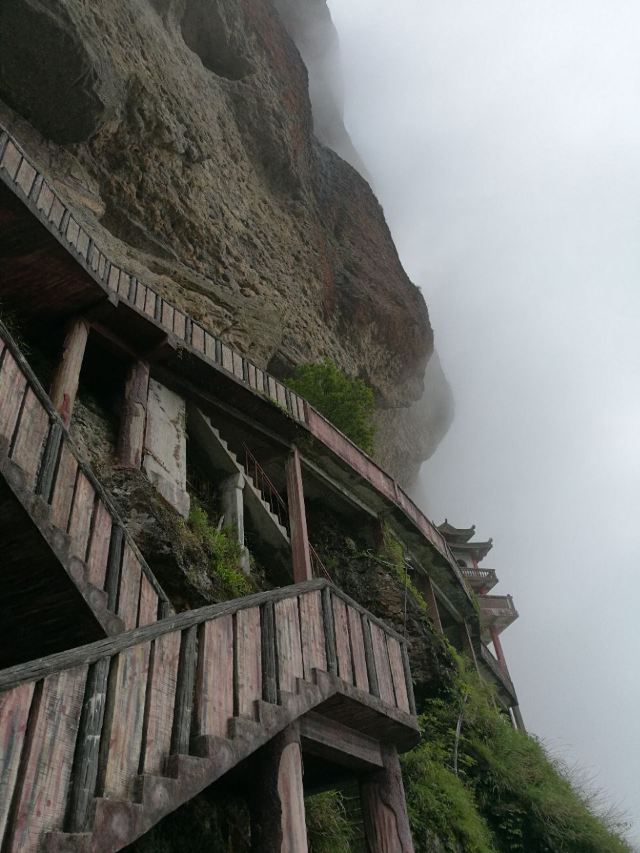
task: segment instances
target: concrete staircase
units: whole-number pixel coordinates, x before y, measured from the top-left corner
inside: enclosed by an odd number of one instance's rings
[[[238,456],[229,446],[228,442],[222,437],[219,430],[212,425],[210,419],[193,405],[189,410],[189,424],[191,433],[211,462],[214,468],[230,476],[239,475],[244,479],[244,497],[246,510],[250,517],[256,530],[260,532],[261,539],[276,549],[289,549],[290,544],[289,534],[284,522],[284,515],[275,513],[273,504],[269,502],[268,497],[245,466],[239,461]]]

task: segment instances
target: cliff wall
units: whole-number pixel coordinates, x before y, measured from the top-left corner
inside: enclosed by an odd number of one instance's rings
[[[4,0],[0,8],[0,97],[6,104],[0,113],[53,175],[62,194],[97,218],[100,239],[119,260],[260,364],[285,377],[297,362],[331,356],[345,372],[365,378],[375,389],[380,425],[377,458],[406,483],[446,429],[448,394],[423,394],[423,375],[433,352],[433,335],[423,297],[404,272],[380,207],[366,180],[353,166],[363,168],[343,124],[339,77],[334,73],[338,42],[324,0],[206,0],[105,0],[95,5],[78,0]],[[400,451],[394,436],[403,434]]]

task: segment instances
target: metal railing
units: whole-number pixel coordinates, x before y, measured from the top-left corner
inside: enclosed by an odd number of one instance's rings
[[[287,503],[271,480],[247,445],[243,443],[244,455],[244,465],[246,473],[253,481],[256,487],[260,492],[263,498],[268,504],[271,512],[277,517],[280,524],[289,532],[289,516]]]

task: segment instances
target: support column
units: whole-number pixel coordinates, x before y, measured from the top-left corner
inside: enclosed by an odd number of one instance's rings
[[[286,462],[286,473],[288,502],[294,582],[299,583],[312,579],[312,571],[309,547],[301,465],[298,450],[294,446]]]
[[[437,601],[431,580],[428,576],[420,583],[421,591],[424,596],[428,611],[435,628],[440,634],[444,633],[438,607]]]
[[[75,318],[70,324],[64,341],[62,354],[52,381],[50,395],[53,405],[59,413],[65,425],[69,426],[77,393],[80,374],[90,327],[89,323],[83,318]]]
[[[250,574],[250,563],[248,551],[245,546],[244,517],[244,495],[245,479],[243,474],[238,473],[224,480],[221,485],[221,499],[224,516],[224,528],[235,528],[239,544],[241,548],[241,567],[245,574]]]
[[[460,627],[460,631],[462,636],[462,640],[463,650],[471,659],[477,672],[479,673],[479,668],[468,624],[465,620]]]
[[[516,730],[526,733],[526,729],[522,715],[520,710],[519,705],[513,705],[511,710],[515,723]]]
[[[414,853],[414,849],[406,807],[405,795],[398,754],[395,747],[384,745],[382,749],[384,767],[362,780],[360,786],[361,801],[366,839],[370,853]]]
[[[489,628],[489,631],[499,665],[504,675],[510,680],[510,677],[506,661],[497,630],[492,624]]]
[[[256,771],[253,777],[253,785],[251,835],[252,853],[308,853],[304,800],[301,745],[298,728],[295,724],[288,727],[265,746],[255,757]]]
[[[126,384],[122,409],[118,448],[118,457],[120,466],[129,469],[140,469],[142,463],[149,383],[149,364],[139,360],[131,368]]]

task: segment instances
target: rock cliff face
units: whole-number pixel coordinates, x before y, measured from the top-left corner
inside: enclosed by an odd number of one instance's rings
[[[259,363],[285,376],[297,362],[331,356],[346,372],[363,377],[375,388],[381,428],[378,457],[405,481],[441,436],[447,395],[423,397],[423,375],[433,351],[433,336],[424,299],[402,269],[381,209],[365,179],[344,158],[362,167],[342,122],[339,82],[332,71],[338,42],[323,0],[100,0],[4,0],[0,7],[0,98],[7,104],[0,112],[55,179],[63,196],[92,213],[95,236],[123,263]],[[426,406],[430,411],[431,425],[419,430],[414,423]],[[399,429],[405,437],[399,454],[393,439]],[[311,68],[311,84],[301,52]]]

